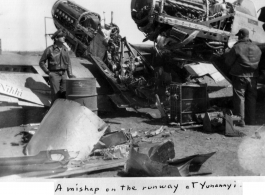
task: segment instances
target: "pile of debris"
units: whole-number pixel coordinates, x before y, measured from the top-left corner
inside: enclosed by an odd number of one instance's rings
[[[53,105],[40,124],[34,127],[33,131],[28,131],[31,135],[25,134],[24,144],[26,156],[0,158],[0,164],[1,168],[0,175],[2,178],[9,177],[23,178],[32,177],[51,178],[72,177],[96,171],[100,171],[112,168],[117,168],[124,167],[124,170],[119,173],[123,176],[189,176],[194,172],[198,172],[202,164],[215,153],[190,156],[183,159],[175,159],[175,152],[174,143],[169,140],[170,133],[166,131],[166,126],[162,126],[158,129],[146,132],[142,135],[130,130],[111,131],[110,127],[94,113],[86,107],[76,102],[62,99],[58,99]],[[142,142],[148,142],[154,144],[150,149],[147,154],[139,153],[139,146],[133,142],[136,137],[140,137]],[[160,138],[156,135],[162,135]]]

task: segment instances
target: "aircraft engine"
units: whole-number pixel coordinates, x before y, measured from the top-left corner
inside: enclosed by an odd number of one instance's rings
[[[59,0],[55,2],[55,3],[52,9],[52,15],[55,25],[57,29],[62,29],[66,34],[66,41],[70,48],[74,51],[77,56],[83,56],[85,52],[89,52],[89,47],[91,42],[98,32],[100,27],[100,23],[101,19],[99,14],[90,11],[78,5],[71,1],[67,0]]]
[[[165,52],[168,50],[172,52],[177,52],[180,57],[190,59],[194,57],[196,61],[201,60],[203,61],[213,55],[221,55],[227,47],[233,22],[234,18],[234,6],[230,3],[221,2],[219,3],[214,0],[131,0],[131,16],[137,25],[138,29],[144,33],[146,38],[142,41],[148,41],[146,40],[154,41],[157,48],[160,52]]]
[[[210,9],[215,1],[209,0],[143,0],[145,1],[139,0],[132,0],[131,5],[131,12],[133,20],[135,21],[141,31],[148,33],[155,18],[154,18],[156,14],[166,14],[171,16],[176,17],[189,21],[194,22],[198,22],[205,21],[209,17]]]

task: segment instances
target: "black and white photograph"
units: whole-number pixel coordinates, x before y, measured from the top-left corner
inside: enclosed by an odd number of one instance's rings
[[[53,194],[162,194],[243,194],[243,182],[265,182],[265,78],[265,0],[7,0],[0,0],[0,183],[8,181],[26,181],[54,182]],[[48,195],[44,187],[38,194]]]

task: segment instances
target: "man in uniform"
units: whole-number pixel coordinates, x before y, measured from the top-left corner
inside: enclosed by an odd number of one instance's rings
[[[54,44],[45,49],[43,54],[39,62],[39,64],[42,69],[49,77],[51,89],[51,93],[52,103],[53,104],[56,99],[59,98],[65,98],[65,79],[67,79],[67,74],[69,78],[75,78],[75,77],[72,73],[71,61],[70,58],[67,47],[64,45],[65,41],[65,35],[62,30],[59,30],[55,32],[51,38],[54,40]],[[46,66],[46,61],[48,61],[47,65],[49,66]]]
[[[249,31],[243,27],[236,35],[238,37],[238,41],[233,47],[225,56],[225,63],[231,67],[230,72],[232,76],[233,92],[233,98],[234,114],[235,114],[241,117],[241,119],[238,125],[244,127],[245,123],[249,125],[255,124],[256,96],[257,98],[257,79],[259,75],[258,65],[261,57],[262,53],[258,46],[253,43],[249,38]]]

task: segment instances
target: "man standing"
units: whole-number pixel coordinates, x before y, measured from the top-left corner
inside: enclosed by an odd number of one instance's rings
[[[69,78],[75,78],[75,77],[72,73],[71,61],[70,58],[67,47],[64,45],[65,41],[65,35],[62,30],[59,30],[55,32],[51,38],[54,40],[54,44],[45,49],[43,54],[39,62],[39,64],[43,71],[49,76],[51,91],[52,105],[56,99],[59,98],[65,98],[65,93],[66,89],[65,84],[65,79],[67,79],[67,73]],[[46,61],[48,61],[47,66],[48,64],[48,68],[46,65]]]
[[[249,31],[243,27],[236,35],[238,38],[238,42],[234,46],[225,56],[225,63],[231,67],[230,72],[232,76],[233,92],[233,98],[234,114],[238,115],[242,118],[238,125],[244,127],[246,121],[246,124],[251,125],[255,124],[256,96],[257,98],[257,80],[259,72],[258,66],[262,53],[258,46],[253,43],[249,38]]]

